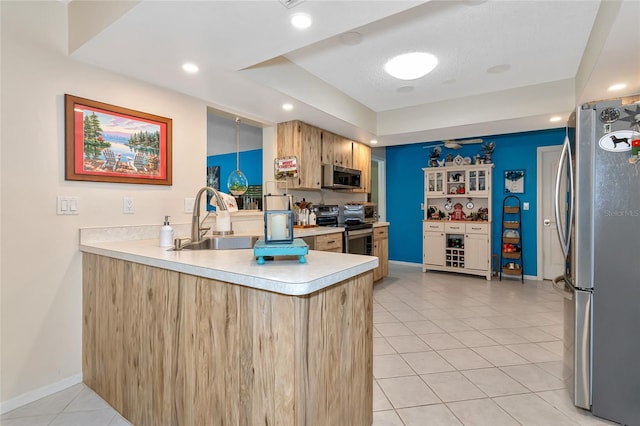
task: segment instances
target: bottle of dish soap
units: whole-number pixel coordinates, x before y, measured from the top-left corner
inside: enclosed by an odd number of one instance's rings
[[[161,228],[160,233],[160,247],[171,247],[173,244],[173,230],[169,223],[169,216],[165,216],[164,224]]]

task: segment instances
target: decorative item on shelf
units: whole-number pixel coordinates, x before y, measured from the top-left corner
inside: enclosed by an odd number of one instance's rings
[[[240,129],[240,119],[236,116],[236,169],[229,176],[227,182],[227,186],[229,193],[235,196],[239,196],[244,194],[248,188],[248,181],[246,177],[239,167],[239,143],[240,139],[239,135]]]
[[[465,220],[466,216],[466,215],[463,210],[463,207],[461,203],[456,203],[454,206],[454,210],[451,214],[451,220]]]
[[[482,145],[482,149],[484,156],[484,162],[488,164],[492,162],[491,157],[495,149],[495,142],[491,141],[493,142],[489,142]]]
[[[448,154],[446,157],[446,160],[445,165],[452,165],[453,163],[453,156],[452,154]]]
[[[479,220],[487,221],[488,219],[488,208],[479,208],[478,210],[478,214]]]
[[[446,211],[450,211],[452,208],[452,202],[450,198],[447,198],[447,200],[444,206],[444,208]]]
[[[457,193],[460,194],[465,194],[465,187],[466,186],[462,185],[458,187]]]
[[[462,156],[460,155],[456,155],[456,156],[453,160],[454,164],[457,165],[462,165],[464,160]]]
[[[435,146],[437,147],[433,147],[430,156],[430,167],[437,167],[438,165],[438,159],[441,154],[441,147],[439,146]]]
[[[472,200],[472,198],[468,198],[468,202],[466,203],[466,207],[471,210],[472,209],[474,208],[474,204]]]

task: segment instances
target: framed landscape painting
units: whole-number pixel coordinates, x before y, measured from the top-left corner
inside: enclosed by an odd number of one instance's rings
[[[65,179],[70,180],[165,185],[172,185],[172,168],[171,164],[172,146],[172,119],[65,94]]]

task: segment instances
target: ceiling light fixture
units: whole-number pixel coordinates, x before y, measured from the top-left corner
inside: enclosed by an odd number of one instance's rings
[[[296,13],[291,16],[291,25],[298,29],[306,29],[311,26],[312,22],[311,16],[305,13]]]
[[[182,68],[186,73],[193,74],[197,73],[199,71],[199,67],[196,64],[187,62],[182,65]]]
[[[431,72],[438,65],[438,60],[434,55],[424,52],[413,52],[399,55],[389,60],[384,66],[385,71],[390,75],[401,80],[412,80],[420,78]]]
[[[227,187],[230,194],[234,196],[238,196],[243,195],[247,191],[248,187],[248,181],[244,173],[240,170],[239,166],[240,128],[240,118],[236,117],[236,170],[232,171],[228,178],[227,183]]]
[[[282,109],[286,111],[291,111],[293,109],[293,105],[289,103],[285,103],[282,105]]]
[[[550,122],[557,122],[561,121],[562,117],[560,116],[554,116],[549,119]]]
[[[625,83],[619,83],[613,85],[608,88],[609,91],[614,91],[621,90],[627,87]]]
[[[377,140],[373,139],[369,142],[372,144],[377,144],[378,142]]]

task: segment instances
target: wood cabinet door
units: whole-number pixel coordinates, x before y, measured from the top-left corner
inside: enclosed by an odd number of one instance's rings
[[[444,232],[436,231],[437,232],[425,231],[423,238],[423,263],[429,265],[444,266],[445,260],[445,236]]]
[[[320,162],[321,154],[321,130],[300,121],[293,121],[278,124],[277,157],[297,156],[298,162],[298,177],[294,178],[288,178],[287,184],[288,188],[310,189],[320,189],[321,185],[321,166]]]
[[[465,268],[468,269],[480,270],[485,271],[489,266],[490,260],[488,242],[488,236],[485,234],[479,234],[467,233],[465,236]]]
[[[369,193],[371,190],[371,148],[361,143],[353,143],[353,168],[361,171],[361,188],[353,191],[355,192],[360,192]]]
[[[350,140],[336,135],[336,138],[334,146],[334,164],[339,166],[349,168],[353,168],[353,142]]]
[[[322,130],[321,135],[321,163],[325,164],[334,165],[334,150],[336,142],[337,136],[330,132]]]

